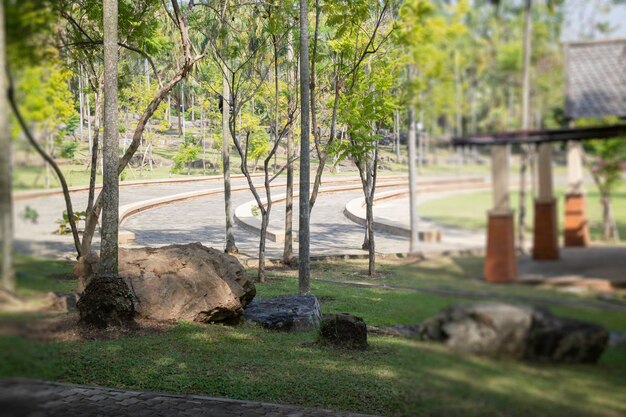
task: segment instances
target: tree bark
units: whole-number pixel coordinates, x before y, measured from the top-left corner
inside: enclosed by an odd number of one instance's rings
[[[394,133],[395,149],[396,163],[400,163],[400,115],[398,110],[396,110],[394,114]]]
[[[285,209],[285,236],[283,252],[283,263],[289,265],[293,263],[293,181],[294,177],[293,172],[293,160],[294,156],[293,147],[293,143],[294,133],[293,126],[289,126],[289,131],[287,135],[286,148],[287,161]],[[297,77],[293,68],[293,52],[292,37],[290,32],[287,53],[288,67],[289,87],[295,87],[294,83]],[[290,108],[293,107],[293,103],[290,103]]]
[[[8,85],[5,74],[6,62],[6,45],[4,11],[4,3],[0,1],[0,110],[0,149],[3,149],[0,153],[0,238],[2,239],[1,260],[2,289],[13,294],[16,285],[13,261],[13,250],[14,236],[12,190],[12,144],[8,114],[7,96],[3,93],[7,90]]]
[[[84,114],[85,114],[84,110],[83,85],[82,66],[79,65],[78,69],[79,69],[78,81],[79,103],[79,122],[80,142],[83,142],[84,134],[83,130],[84,120]]]
[[[233,227],[233,218],[232,205],[230,167],[230,131],[229,127],[230,109],[230,95],[228,81],[224,75],[223,82],[223,87],[222,94],[223,98],[222,113],[222,158],[223,166],[224,188],[225,209],[226,221],[226,239],[225,252],[233,254],[238,253],[238,249],[235,242]],[[226,66],[223,70],[227,71]]]
[[[532,0],[525,0],[525,18],[524,39],[523,52],[524,56],[522,80],[522,129],[527,130],[531,128],[530,121],[530,72],[531,60],[532,38]],[[518,250],[525,251],[526,214],[527,210],[526,205],[526,201],[528,154],[529,152],[527,147],[523,145],[520,148],[520,174],[518,218]]]
[[[97,175],[98,158],[99,148],[99,137],[102,107],[102,82],[98,81],[98,86],[96,87],[94,99],[95,99],[94,129],[94,133],[92,141],[91,154],[90,179],[88,199],[86,213],[90,213],[93,208]],[[83,246],[83,253],[88,253],[85,249]]]
[[[104,126],[103,149],[103,206],[101,236],[101,246],[99,270],[99,275],[103,277],[113,277],[118,275],[118,239],[119,217],[119,191],[118,154],[119,150],[118,89],[117,77],[118,73],[118,48],[117,43],[118,9],[117,0],[104,0],[103,9],[104,47]]]
[[[300,166],[299,203],[299,271],[298,275],[299,283],[299,294],[304,295],[310,293],[310,249],[309,245],[310,237],[309,229],[310,223],[309,191],[310,185],[310,163],[309,140],[310,130],[309,119],[310,91],[309,86],[310,80],[308,44],[308,0],[300,0],[300,71],[301,115]]]
[[[411,234],[409,251],[414,254],[418,249],[418,225],[417,202],[417,177],[415,164],[416,154],[416,113],[414,104],[410,101],[408,112],[408,160],[409,182],[410,228]],[[415,75],[415,67],[409,64],[408,71],[408,80],[410,85],[412,83]]]

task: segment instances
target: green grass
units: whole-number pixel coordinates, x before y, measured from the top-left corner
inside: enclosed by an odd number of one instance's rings
[[[35,342],[16,337],[0,336],[0,375],[28,377],[122,388],[200,394],[396,416],[586,416],[617,417],[626,413],[620,388],[626,384],[626,347],[609,348],[597,366],[585,366],[529,364],[457,355],[439,345],[385,337],[370,337],[370,350],[354,353],[320,348],[313,345],[315,333],[288,334],[271,332],[252,326],[234,327],[180,323],[164,333],[105,341]],[[320,279],[339,279],[350,270],[365,270],[364,261],[351,261],[340,268],[338,264],[319,262],[313,265],[312,291],[321,299],[323,312],[347,311],[363,317],[369,324],[382,325],[416,323],[451,303],[463,301],[453,297],[440,297],[412,292],[349,287],[321,282]],[[440,260],[411,264],[387,261],[379,263],[385,279],[415,287],[430,286],[439,278],[447,285],[483,285],[464,277],[463,270],[469,274],[478,262],[475,258],[445,262]],[[69,271],[69,264],[22,258],[17,266],[21,294],[67,288],[68,282],[48,279],[48,274]],[[292,271],[271,270],[268,275],[269,283],[257,286],[260,298],[297,292],[297,284]],[[615,330],[626,331],[626,314],[569,307],[557,311],[604,324]],[[28,319],[14,314],[0,316],[0,321]]]
[[[486,226],[487,212],[492,204],[492,197],[490,192],[485,191],[473,193],[459,194],[444,198],[427,201],[419,206],[420,215],[434,220],[438,222],[472,230],[484,230]],[[602,215],[598,192],[590,185],[587,190],[587,212],[590,223],[590,232],[592,239],[600,239],[602,235]],[[626,235],[626,184],[622,184],[615,192],[613,198],[613,208],[621,237]],[[557,209],[560,227],[562,227],[563,219],[564,189],[557,189],[556,194],[559,205]],[[527,207],[529,231],[532,231],[532,223],[534,212],[534,206],[529,198]],[[511,192],[511,208],[518,209],[518,192]]]

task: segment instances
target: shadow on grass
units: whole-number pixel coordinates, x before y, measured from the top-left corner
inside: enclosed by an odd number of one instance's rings
[[[121,388],[199,394],[398,416],[573,416],[618,416],[626,412],[626,407],[618,392],[624,381],[624,364],[604,363],[597,366],[541,366],[455,355],[441,346],[408,340],[372,337],[370,350],[356,353],[319,348],[311,344],[314,334],[271,333],[254,327],[201,326],[189,324],[180,324],[162,335],[106,341],[36,344],[19,339],[0,338],[0,375],[38,378]]]

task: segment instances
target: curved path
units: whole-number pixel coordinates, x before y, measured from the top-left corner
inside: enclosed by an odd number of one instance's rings
[[[150,209],[136,213],[124,221],[122,229],[135,233],[135,245],[159,246],[176,243],[201,242],[208,246],[223,248],[225,216],[221,176],[201,178],[183,182],[153,182],[127,184],[120,189],[120,205],[127,208],[136,206]],[[357,177],[328,177],[326,179],[311,218],[311,256],[345,255],[360,256],[367,254],[360,248],[364,235],[363,227],[346,218],[343,213],[347,202],[362,197]],[[48,257],[74,257],[71,237],[52,234],[56,227],[55,221],[60,218],[65,207],[61,195],[48,193],[43,195],[21,198],[16,201],[16,242],[18,251]],[[442,243],[422,243],[422,252],[442,252],[482,248],[483,238],[467,234],[461,238],[448,239],[445,232]],[[383,254],[404,253],[408,252],[408,238],[379,231],[376,236],[377,252]],[[235,237],[241,253],[256,258],[258,247],[258,233],[235,224]],[[243,177],[233,177],[233,208],[254,200]],[[279,202],[274,205],[270,219],[270,229],[284,230],[284,203]],[[402,181],[403,176],[380,176],[379,182],[387,185],[388,189],[399,191],[406,188]],[[87,192],[79,189],[72,193],[75,210],[83,210],[86,204]],[[269,258],[278,258],[282,256],[283,243],[268,241],[267,254]],[[37,209],[39,217],[37,224],[22,219],[22,214],[27,206]],[[354,189],[325,194],[324,190],[351,183],[355,185]],[[284,182],[277,180],[272,190],[274,197],[284,193]],[[150,202],[183,198],[184,200],[155,207]],[[294,206],[294,232],[297,237],[297,200]],[[403,206],[398,204],[396,211],[400,218]],[[297,255],[297,241],[293,250]]]

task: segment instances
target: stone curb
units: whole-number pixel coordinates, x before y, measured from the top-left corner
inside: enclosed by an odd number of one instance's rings
[[[472,192],[488,189],[491,186],[485,181],[483,177],[476,177],[467,179],[441,180],[430,184],[426,183],[424,187],[418,188],[418,193],[423,194],[429,194],[446,193],[451,191]],[[384,232],[408,238],[411,236],[411,229],[404,224],[393,220],[375,217],[374,222],[374,230],[380,232]],[[366,226],[365,200],[361,196],[348,202],[345,207],[344,214],[348,219],[362,226]],[[441,240],[441,233],[438,229],[430,228],[418,230],[418,237],[420,241],[437,242]],[[408,195],[408,190],[401,190],[380,194],[375,197],[375,202],[396,199]]]
[[[146,180],[120,181],[119,188],[135,186],[145,186],[163,184],[170,184],[196,182],[224,180],[222,175],[217,175],[215,176],[194,177],[184,178],[169,178]],[[62,194],[62,188],[55,188],[53,189],[43,189],[22,191],[13,193],[13,201],[20,201],[53,195]],[[69,188],[70,193],[89,191],[89,186],[74,186]],[[240,179],[246,177],[242,174],[238,174],[230,177],[233,179]],[[97,184],[95,188],[100,189],[102,188],[102,184]],[[257,177],[262,176],[262,174],[253,174],[252,177]]]
[[[237,207],[234,214],[234,219],[237,224],[246,230],[253,233],[260,233],[261,227],[261,219],[253,214],[253,208],[258,206],[256,200],[251,200]],[[475,177],[466,180],[452,179],[441,179],[424,181],[418,184],[423,185],[453,182],[470,183],[479,181],[484,182],[483,177]],[[320,188],[319,194],[347,191],[360,190],[363,186],[359,183],[354,185],[324,188]],[[267,228],[266,237],[270,241],[279,243],[284,242],[284,229]],[[377,184],[377,188],[391,188],[401,186],[406,186],[407,181],[397,181]],[[380,197],[380,200],[403,195],[409,192],[401,190],[396,190],[385,194]],[[285,200],[286,194],[281,194],[272,199],[273,203],[281,202]],[[402,236],[410,236],[410,230],[403,235],[401,230],[396,233],[392,229],[386,230],[381,230]],[[335,183],[361,181],[357,176],[355,179],[333,182]],[[380,177],[385,180],[401,176]],[[361,224],[346,214],[349,219],[364,226],[365,222]],[[293,198],[299,197],[299,192],[294,192]],[[265,203],[267,199],[261,199]],[[406,179],[406,176],[401,177]]]

